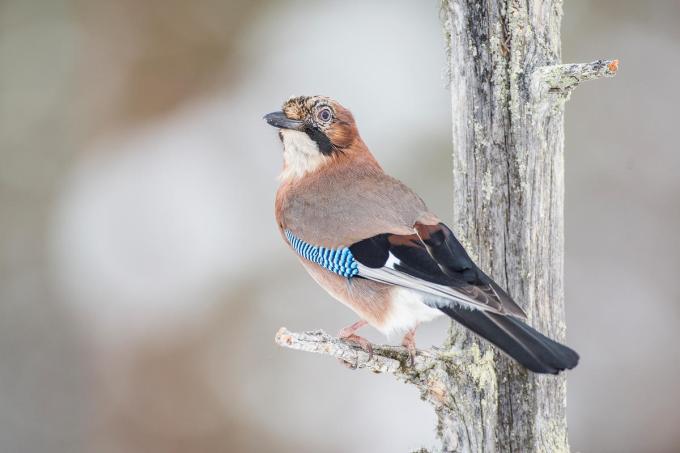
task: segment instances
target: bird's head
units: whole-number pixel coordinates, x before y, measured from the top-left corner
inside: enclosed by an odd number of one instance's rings
[[[290,177],[299,177],[316,169],[352,148],[359,138],[358,132],[351,112],[332,99],[321,96],[300,96],[291,98],[284,103],[281,111],[273,112],[263,116],[267,123],[279,129],[279,135],[284,147],[284,155],[285,167],[281,177],[284,181]]]
[[[358,134],[352,113],[336,101],[327,97],[319,96],[299,96],[291,98],[283,104],[282,110],[265,115],[265,120],[271,125],[280,129],[280,134],[285,146],[287,136],[297,137],[299,141],[306,139],[301,135],[306,136],[310,146],[323,155],[329,156],[335,152],[340,151],[352,145]]]

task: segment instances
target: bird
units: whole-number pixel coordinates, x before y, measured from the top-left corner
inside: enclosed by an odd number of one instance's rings
[[[384,171],[361,137],[352,113],[338,102],[325,96],[294,96],[285,101],[281,110],[264,115],[265,122],[279,130],[278,134],[283,146],[283,164],[275,200],[275,218],[282,237],[314,280],[333,297],[356,313],[358,321],[340,330],[338,337],[360,346],[372,355],[372,344],[356,332],[368,324],[389,338],[400,335],[413,365],[416,352],[415,333],[418,326],[441,316],[447,316],[489,342],[532,372],[554,374],[576,367],[580,357],[574,350],[547,337],[525,323],[526,314],[510,295],[476,265],[449,227],[430,211],[422,199],[410,188]]]

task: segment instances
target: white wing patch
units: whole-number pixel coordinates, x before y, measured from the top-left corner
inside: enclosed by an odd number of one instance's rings
[[[383,267],[387,267],[391,269],[395,269],[395,265],[397,265],[401,263],[401,261],[397,258],[390,252],[388,258],[388,259]]]

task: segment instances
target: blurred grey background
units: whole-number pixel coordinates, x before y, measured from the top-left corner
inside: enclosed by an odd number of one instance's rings
[[[282,324],[292,329],[322,328],[334,332],[355,318],[314,284],[279,238],[271,210],[282,153],[276,135],[260,118],[292,94],[325,94],[338,99],[355,112],[363,137],[388,170],[416,189],[443,218],[451,218],[450,101],[442,75],[446,65],[437,2],[299,1],[62,1],[3,0],[0,7],[0,452],[402,452],[434,444],[434,416],[415,391],[387,377],[349,371],[327,358],[278,349],[271,339]],[[576,90],[566,110],[566,280],[569,344],[581,353],[582,363],[569,374],[569,422],[572,449],[583,452],[680,452],[680,330],[680,240],[680,159],[677,142],[680,68],[680,4],[676,1],[565,1],[563,28],[563,61],[578,62],[617,57],[622,63],[616,79],[585,83]],[[420,346],[439,343],[445,335],[446,320],[420,328]],[[383,341],[377,332],[365,331],[369,339]]]

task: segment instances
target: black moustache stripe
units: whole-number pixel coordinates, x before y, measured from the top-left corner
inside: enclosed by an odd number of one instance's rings
[[[307,126],[305,129],[305,133],[316,143],[321,153],[326,156],[331,155],[334,150],[334,146],[330,140],[322,131],[317,128],[313,126]]]

